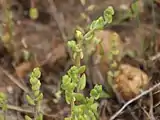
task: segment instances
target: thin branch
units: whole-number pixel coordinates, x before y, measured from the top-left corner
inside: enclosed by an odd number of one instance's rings
[[[53,0],[48,0],[48,2],[50,5],[50,10],[49,10],[51,14],[53,17],[54,20],[55,18],[56,23],[61,34],[63,40],[66,41],[67,41],[67,36],[65,34],[65,26],[64,28],[65,22],[64,17],[62,18],[59,13],[58,14],[57,8]]]
[[[132,103],[145,95],[149,93],[155,89],[160,86],[160,82],[158,83],[149,89],[141,93],[141,94],[134,98],[129,101],[123,105],[123,107],[112,116],[109,120],[114,120],[126,107]]]
[[[155,108],[159,106],[160,106],[160,100],[156,105],[155,104],[153,108]]]
[[[54,0],[48,0],[49,5],[50,3],[49,12],[51,13],[52,17],[56,22],[57,25],[62,38],[65,43],[67,43],[68,39],[66,34],[65,33],[65,28],[66,30],[65,25],[64,15],[61,13],[62,14],[58,13],[57,8],[55,4]],[[70,57],[72,58],[71,55],[72,57],[72,53],[70,49],[68,48],[66,48],[68,51]]]
[[[151,57],[150,58],[151,61],[154,61],[160,58],[160,53],[157,53],[157,54]]]
[[[1,66],[0,69],[8,78],[20,88],[26,92],[27,94],[29,92],[28,88],[25,86],[20,82],[13,76],[7,71],[3,68]]]
[[[23,108],[18,106],[11,105],[7,105],[7,109],[18,111],[24,113],[30,113],[34,114],[34,111],[30,109]],[[1,105],[0,107],[2,107]]]
[[[35,114],[34,109],[28,109],[17,106],[11,105],[7,105],[7,108],[11,110],[14,110],[19,112],[26,113]],[[58,118],[59,116],[63,115],[65,111],[69,111],[69,108],[66,108],[61,111],[55,114],[48,114],[43,111],[44,110],[41,111],[43,115],[54,118]],[[2,107],[1,105],[0,107]]]
[[[151,117],[151,120],[155,120],[155,118],[153,112],[153,93],[151,91],[149,95],[150,95],[150,109],[149,113]]]

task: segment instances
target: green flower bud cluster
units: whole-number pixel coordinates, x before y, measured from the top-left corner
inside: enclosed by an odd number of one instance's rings
[[[32,92],[30,95],[26,95],[26,98],[29,104],[33,106],[35,106],[36,111],[36,115],[37,114],[35,119],[38,120],[42,120],[42,115],[39,110],[39,106],[40,108],[39,103],[41,102],[43,98],[43,94],[40,90],[41,84],[39,79],[41,75],[40,68],[36,67],[38,68],[34,68],[32,72],[30,77],[30,81]],[[25,116],[25,118],[26,120],[30,120],[31,118],[29,116]]]

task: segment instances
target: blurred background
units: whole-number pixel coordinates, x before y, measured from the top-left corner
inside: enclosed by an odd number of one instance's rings
[[[63,76],[73,63],[72,62],[69,51],[66,44],[68,40],[74,40],[74,33],[76,29],[80,27],[84,29],[94,20],[103,14],[103,11],[109,6],[113,6],[115,13],[113,17],[113,22],[109,25],[105,26],[104,32],[98,36],[104,40],[103,44],[103,48],[106,49],[111,45],[105,41],[109,41],[109,36],[112,32],[116,32],[119,36],[122,43],[119,47],[124,49],[122,53],[126,53],[121,62],[129,64],[146,73],[151,80],[148,84],[148,88],[158,83],[160,79],[160,62],[159,58],[160,44],[160,0],[0,0],[0,34],[1,38],[0,43],[0,91],[6,93],[8,97],[9,110],[7,114],[7,120],[23,120],[26,113],[31,115],[32,111],[25,100],[25,94],[23,90],[25,87],[29,87],[29,75],[33,68],[40,66],[42,74],[41,80],[42,86],[41,90],[44,94],[44,99],[42,104],[42,108],[44,112],[44,120],[63,120],[70,112],[70,108],[66,103],[64,99],[64,95],[59,93],[62,75]],[[160,88],[157,88],[151,95],[146,96],[138,100],[121,113],[116,120],[136,120],[134,119],[143,120],[160,120],[160,92],[158,92]],[[106,91],[105,75],[108,68],[106,59],[99,60],[98,57],[94,55],[89,56],[89,61],[83,61],[82,63],[87,65],[87,86],[85,90],[85,94],[88,95],[88,93],[95,84],[102,84]],[[115,97],[100,99],[99,102],[99,112],[101,120],[108,120],[114,113],[120,109],[123,104],[119,104]],[[31,8],[36,8],[36,10],[31,13]],[[98,64],[93,64],[98,60]],[[134,82],[130,84],[134,86]]]

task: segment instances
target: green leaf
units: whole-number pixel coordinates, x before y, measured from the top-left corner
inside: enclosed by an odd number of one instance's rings
[[[37,84],[39,80],[38,79],[34,77],[30,77],[30,83],[33,85]]]
[[[67,103],[67,104],[71,104],[72,100],[76,99],[72,96],[72,93],[66,91],[65,94],[65,99]]]
[[[43,114],[39,114],[36,119],[37,120],[43,120]]]
[[[112,71],[108,71],[107,74],[109,76],[114,77],[114,73]]]
[[[129,57],[134,58],[135,58],[137,54],[136,55],[136,51],[135,51],[130,50],[126,51],[125,55],[126,53]]]
[[[104,12],[104,16],[108,15],[112,15],[110,16],[114,15],[114,10],[112,6],[109,6]]]
[[[83,74],[80,79],[77,87],[79,91],[80,90],[83,90],[85,88],[86,84],[86,76],[87,75]]]
[[[35,105],[35,103],[33,99],[28,95],[26,95],[27,102],[31,105]]]
[[[102,86],[100,85],[95,85],[94,89],[91,90],[90,95],[92,97],[96,100],[99,99],[100,96],[102,92]]]
[[[73,40],[67,42],[68,48],[69,46],[72,50],[76,45],[76,42]]]
[[[100,17],[96,20],[92,22],[90,26],[90,30],[93,30],[91,29],[95,30],[99,30],[103,29],[104,25],[104,20],[102,16]]]
[[[7,99],[6,93],[5,95],[3,92],[0,92],[0,99],[5,100]]]
[[[131,5],[131,9],[133,10],[134,14],[138,15],[137,14],[139,13],[138,2],[140,1],[135,1],[137,2],[133,2]]]
[[[28,61],[31,57],[31,53],[29,51],[25,50],[21,51],[23,52],[23,57],[25,61]]]
[[[102,91],[101,95],[100,93],[100,98],[111,98],[112,96],[108,93],[104,91]]]
[[[75,36],[77,40],[82,40],[83,39],[83,35],[81,31],[77,30],[76,31]]]
[[[96,45],[100,44],[101,40],[95,37],[93,39],[93,43]]]
[[[87,96],[86,101],[88,102],[86,102],[89,106],[93,104],[94,102],[94,98],[92,97],[88,98]]]
[[[90,96],[94,98],[94,99],[98,99],[98,94],[96,90],[94,89],[92,89],[90,93]]]
[[[81,74],[85,72],[86,68],[87,67],[83,65],[83,66],[80,67],[78,71],[78,74]]]
[[[38,18],[39,14],[37,8],[30,8],[29,13],[29,14],[32,20],[33,19],[34,20]]]
[[[118,67],[118,64],[116,60],[114,60],[113,62],[112,60],[111,67],[112,68],[114,69]]]
[[[40,95],[40,91],[38,90],[36,91],[34,91],[34,96],[37,97]]]
[[[72,120],[71,117],[68,117],[63,120]]]
[[[41,85],[40,81],[38,81],[37,84],[36,83],[33,87],[32,85],[32,90],[34,91],[39,90]]]
[[[104,11],[104,15],[105,23],[109,23],[109,25],[112,21],[112,17],[114,14],[114,10],[112,6],[110,6]]]
[[[110,52],[114,55],[119,55],[120,51],[117,49],[113,50]]]
[[[5,102],[2,106],[2,110],[5,111],[6,111],[8,106]]]
[[[96,118],[94,114],[91,110],[88,110],[88,116],[89,116],[91,120],[96,120]]]
[[[75,88],[77,84],[72,82],[72,83],[69,84],[67,88],[68,91],[73,91]]]
[[[74,53],[73,54],[73,59],[75,60],[78,54],[76,52]]]
[[[82,103],[85,102],[85,98],[83,94],[79,93],[75,93],[73,94],[76,100],[77,101]]]
[[[32,118],[31,118],[27,115],[25,115],[25,120],[32,120]]]
[[[62,78],[62,84],[67,84],[71,82],[71,78],[67,75],[64,75]]]
[[[86,114],[84,114],[84,116],[85,120],[90,120],[90,117]]]
[[[91,107],[92,111],[97,112],[97,109],[99,104],[97,103],[95,103],[91,105]]]
[[[85,34],[85,40],[87,41],[91,41],[94,37],[94,32],[90,31],[92,32],[89,31],[89,32]]]
[[[34,68],[31,76],[33,77],[40,78],[41,76],[41,72],[39,67],[35,67],[37,68]]]
[[[112,16],[110,15],[105,15],[104,17],[106,25],[108,22],[108,24],[112,23]]]
[[[83,56],[83,52],[80,52],[80,58],[83,59],[84,55]]]
[[[43,98],[43,93],[39,93],[41,94],[36,98],[36,101],[41,101]]]

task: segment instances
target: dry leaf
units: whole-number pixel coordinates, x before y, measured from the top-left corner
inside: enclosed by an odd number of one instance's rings
[[[120,73],[116,79],[115,83],[115,87],[119,93],[120,93],[124,100],[129,100],[133,98],[139,94],[140,94],[141,91],[147,88],[149,83],[149,79],[146,73],[145,73],[139,69],[127,64],[123,64],[121,65],[120,66]]]

